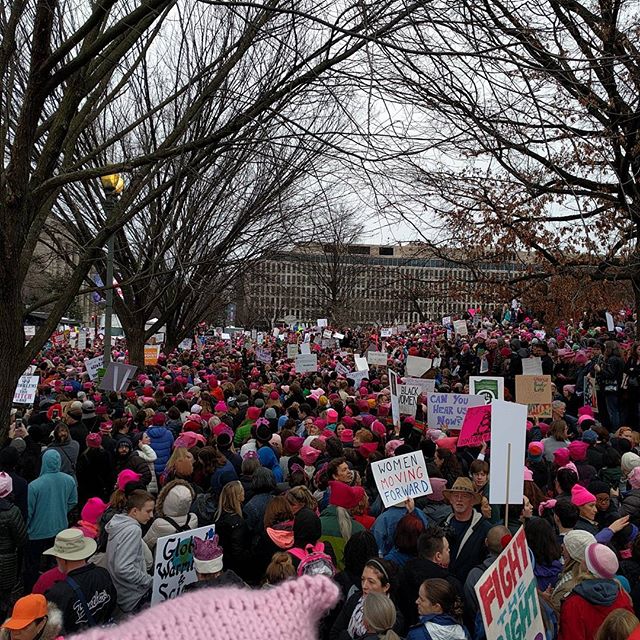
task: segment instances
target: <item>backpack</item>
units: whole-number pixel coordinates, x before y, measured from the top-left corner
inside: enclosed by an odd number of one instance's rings
[[[325,575],[329,577],[334,577],[336,571],[331,557],[324,552],[324,545],[321,541],[314,546],[310,544],[306,545],[305,549],[297,548],[289,549],[289,553],[300,561],[297,570],[297,576],[308,575]]]

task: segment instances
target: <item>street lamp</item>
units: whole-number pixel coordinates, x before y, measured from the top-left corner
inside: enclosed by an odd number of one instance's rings
[[[114,259],[114,233],[108,237],[107,246],[106,291],[105,324],[103,366],[106,369],[111,359],[111,349],[113,302],[113,281]],[[124,187],[124,181],[120,174],[111,174],[100,178],[105,197],[105,210],[107,222],[108,222],[115,204]]]

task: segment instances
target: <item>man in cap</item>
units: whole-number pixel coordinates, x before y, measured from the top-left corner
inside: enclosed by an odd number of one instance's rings
[[[53,547],[44,551],[44,555],[52,556],[56,559],[59,570],[65,575],[65,579],[57,583],[45,593],[48,600],[56,604],[62,612],[64,633],[71,634],[86,628],[105,624],[111,620],[116,604],[116,590],[108,571],[87,561],[96,551],[96,541],[89,537],[85,537],[80,529],[70,528],[61,531],[56,537]]]
[[[475,491],[472,481],[468,478],[458,477],[450,490],[443,491],[446,500],[451,504],[453,512],[445,521],[451,548],[451,560],[450,569],[463,585],[472,568],[484,560],[486,554],[485,539],[492,524],[473,508],[481,502],[481,495]]]

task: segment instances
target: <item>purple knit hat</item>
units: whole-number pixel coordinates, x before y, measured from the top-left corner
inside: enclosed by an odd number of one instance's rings
[[[193,554],[194,566],[197,572],[203,574],[207,574],[216,573],[222,571],[223,565],[223,551],[219,544],[219,536],[214,534],[213,538],[204,540],[196,537],[193,538],[194,545]]]

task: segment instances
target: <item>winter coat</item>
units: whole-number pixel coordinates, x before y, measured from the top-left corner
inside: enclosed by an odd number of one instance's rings
[[[147,486],[147,491],[154,495],[158,495],[158,487],[155,469],[155,463],[157,459],[156,452],[152,449],[150,445],[139,444],[135,454],[144,460],[147,464],[151,478],[150,482]]]
[[[438,525],[444,521],[452,513],[452,509],[449,504],[442,502],[430,502],[428,501],[422,509],[429,520],[431,522]]]
[[[620,507],[620,515],[622,516],[629,515],[631,523],[638,525],[640,522],[640,489],[632,489],[622,499]]]
[[[391,506],[378,516],[371,530],[377,542],[380,554],[383,556],[390,552],[393,547],[396,527],[401,518],[408,514],[407,509],[403,506]],[[412,512],[420,518],[426,527],[430,524],[426,515],[421,510],[417,509]]]
[[[332,627],[329,633],[329,640],[352,640],[348,630],[350,621],[355,609],[363,595],[361,591],[357,591],[345,602]],[[392,629],[399,635],[403,636],[405,625],[404,619],[401,612],[396,607],[396,621]]]
[[[633,614],[633,609],[630,597],[615,580],[589,579],[579,583],[562,603],[560,614],[560,629],[558,640],[592,640],[608,614],[614,610],[622,608]]]
[[[239,480],[234,467],[228,459],[223,466],[216,469],[211,476],[210,485],[212,491],[217,500],[219,497],[223,487],[230,482]]]
[[[6,593],[12,590],[17,583],[20,569],[19,562],[19,554],[27,541],[27,531],[25,522],[18,507],[6,498],[0,498],[0,593]]]
[[[86,442],[86,438],[90,431],[90,430],[83,422],[79,421],[69,425],[69,433],[72,439],[73,440],[78,443],[79,447],[79,455],[87,448]]]
[[[561,560],[555,560],[549,565],[544,565],[536,563],[534,570],[534,574],[536,578],[539,591],[545,591],[550,586],[555,587],[563,567]]]
[[[124,612],[131,612],[142,598],[152,586],[153,578],[147,573],[145,559],[144,543],[140,526],[138,522],[127,515],[118,513],[114,515],[106,525],[106,530],[108,535],[107,552],[107,566],[117,593],[117,603]]]
[[[409,630],[406,640],[469,640],[470,637],[465,627],[459,623],[456,619],[447,614],[431,614],[420,617],[420,623]]]
[[[244,518],[250,530],[253,534],[257,534],[264,530],[264,515],[267,505],[271,500],[273,496],[267,492],[255,494],[245,505],[243,509]]]
[[[218,502],[210,492],[205,492],[196,496],[190,508],[191,513],[195,514],[198,520],[198,527],[214,524],[216,514],[218,507]]]
[[[464,601],[466,612],[469,616],[469,618],[473,618],[477,612],[479,607],[477,596],[475,592],[475,586],[487,569],[492,566],[499,556],[493,553],[489,553],[483,562],[471,569],[464,584]]]
[[[465,531],[460,540],[451,540],[451,561],[449,567],[450,571],[454,575],[463,583],[466,579],[470,571],[478,562],[483,560],[486,553],[485,539],[489,529],[491,528],[492,524],[477,512],[473,512],[470,525]],[[453,515],[446,519],[446,524],[450,525]]]
[[[155,452],[157,457],[154,463],[155,468],[155,472],[158,476],[163,472],[172,453],[172,449],[174,440],[174,436],[169,428],[162,426],[149,427],[146,432],[150,439],[150,446]]]
[[[320,540],[323,542],[329,542],[335,551],[337,563],[337,569],[340,570],[344,569],[344,550],[347,540],[343,538],[340,529],[338,517],[337,507],[333,505],[329,505],[320,515],[320,520],[322,528],[322,534]],[[347,512],[346,513],[351,522],[352,535],[363,531],[366,529]]]
[[[138,456],[136,452],[132,452],[126,459],[117,458],[115,467],[116,475],[125,469],[129,469],[141,475],[141,481],[146,487],[151,483],[151,474],[149,466],[145,460],[139,456]]]
[[[247,554],[250,548],[251,534],[248,525],[240,515],[234,513],[224,512],[221,516],[215,523],[215,531],[219,538],[220,546],[224,549],[223,562],[223,568],[226,570],[232,570],[244,579],[247,574],[247,570],[250,565],[250,559]]]
[[[98,448],[89,447],[79,456],[76,469],[77,475],[79,500],[82,505],[91,497],[98,497],[104,501],[109,501],[115,482],[115,478],[112,461],[108,453],[102,447]]]
[[[40,476],[28,485],[28,534],[30,540],[40,540],[54,537],[62,530],[68,527],[67,513],[78,503],[76,483],[68,474],[61,472],[61,456],[57,449],[47,449],[43,455]]]
[[[54,442],[47,447],[47,450],[55,450],[59,452],[61,460],[61,465],[60,470],[64,473],[66,473],[76,479],[76,466],[80,448],[78,442],[72,439],[70,439],[63,443]]]
[[[154,551],[158,538],[175,533],[179,530],[195,529],[198,525],[198,519],[196,515],[189,512],[195,493],[189,484],[183,480],[177,479],[170,482],[161,490],[155,506],[156,516],[144,537],[145,542],[150,550]],[[165,516],[171,519],[178,525],[179,529],[169,520]]]

